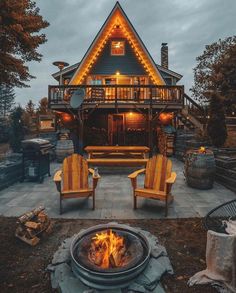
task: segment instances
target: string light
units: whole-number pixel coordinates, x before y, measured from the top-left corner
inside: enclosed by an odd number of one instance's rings
[[[150,63],[150,62],[143,53],[143,49],[142,48],[136,40],[136,37],[131,30],[130,32],[129,29],[125,23],[120,18],[118,13],[117,11],[117,16],[104,33],[98,44],[98,49],[91,53],[91,58],[89,58],[90,62],[89,62],[83,67],[82,72],[81,78],[78,81],[79,85],[81,82],[86,76],[89,71],[89,70],[97,59],[100,54],[102,50],[105,46],[108,40],[112,35],[116,29],[120,29],[126,38],[131,47],[138,59],[144,67],[145,71],[147,72],[149,76],[152,81],[158,83],[159,79],[155,77],[156,73],[153,69],[151,64]]]

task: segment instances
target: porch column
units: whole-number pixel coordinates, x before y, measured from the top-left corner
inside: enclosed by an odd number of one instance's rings
[[[78,111],[79,123],[79,149],[81,156],[83,153],[83,147],[84,141],[83,137],[84,133],[84,121],[83,121],[84,119],[83,110],[79,111],[81,110]]]
[[[149,92],[150,102],[148,112],[148,145],[150,149],[150,154],[152,157],[153,149],[153,129],[152,124],[153,126],[152,120],[153,116],[152,99],[152,88],[149,88]]]

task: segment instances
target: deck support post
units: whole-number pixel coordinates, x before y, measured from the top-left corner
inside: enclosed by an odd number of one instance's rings
[[[83,119],[84,121],[83,108],[82,110],[78,110],[79,124],[79,151],[82,156],[83,154],[83,148],[84,140],[83,142],[84,128],[84,123]]]
[[[152,124],[153,116],[152,118],[153,114],[152,92],[152,88],[150,88],[149,91],[150,102],[148,110],[148,145],[150,149],[150,156],[152,156],[153,150],[153,131],[152,127],[153,123]]]
[[[116,112],[118,115],[118,107],[117,94],[117,86],[115,86],[115,106]]]

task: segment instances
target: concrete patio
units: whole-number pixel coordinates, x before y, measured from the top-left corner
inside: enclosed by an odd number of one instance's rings
[[[5,216],[18,216],[40,205],[44,205],[49,216],[53,218],[67,218],[90,219],[123,219],[164,218],[164,205],[158,201],[138,198],[138,209],[134,211],[132,207],[132,193],[130,181],[126,176],[130,173],[125,169],[122,174],[114,169],[114,174],[110,175],[107,169],[98,168],[102,177],[96,190],[96,211],[91,210],[91,199],[70,199],[63,201],[64,214],[59,215],[59,195],[55,187],[52,177],[46,177],[43,184],[29,182],[17,183],[0,192],[0,215]],[[214,188],[210,190],[199,190],[188,187],[185,182],[183,171],[183,163],[173,159],[173,168],[177,173],[177,180],[173,187],[172,192],[174,196],[174,201],[169,207],[169,213],[168,218],[204,217],[208,211],[220,204],[236,198],[236,194],[217,183],[214,184]],[[51,172],[53,175],[55,171],[60,168],[60,164],[51,163]],[[140,186],[143,182],[143,176],[140,176],[139,181]]]

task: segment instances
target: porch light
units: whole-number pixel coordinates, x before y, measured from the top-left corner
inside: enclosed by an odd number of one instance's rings
[[[74,119],[73,118],[70,114],[66,113],[64,113],[63,112],[62,117],[63,122],[70,122]]]

